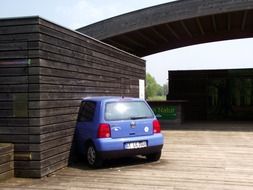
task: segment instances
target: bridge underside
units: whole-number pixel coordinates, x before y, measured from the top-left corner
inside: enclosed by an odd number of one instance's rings
[[[196,44],[233,39],[253,37],[253,1],[244,2],[240,0],[232,1],[211,1],[190,0],[186,1],[178,1],[173,3],[169,3],[137,11],[109,19],[78,29],[79,32],[81,32],[133,54],[141,57],[164,51]]]
[[[241,11],[230,13],[208,16],[195,18],[169,23],[159,25],[148,28],[143,29],[112,37],[111,38],[102,40],[107,43],[134,54],[141,57],[160,52],[173,49],[192,45],[196,44],[233,39],[253,37],[253,10],[249,11]]]

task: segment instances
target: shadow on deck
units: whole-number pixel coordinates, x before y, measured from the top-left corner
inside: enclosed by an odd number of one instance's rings
[[[180,124],[170,124],[166,122],[162,121],[160,121],[162,130],[177,130],[196,131],[236,131],[249,132],[253,132],[253,121],[201,121],[191,122],[187,122]]]

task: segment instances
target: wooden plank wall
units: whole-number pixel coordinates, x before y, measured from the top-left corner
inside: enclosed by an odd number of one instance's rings
[[[37,77],[40,75],[35,76],[30,74],[34,67],[29,64],[31,62],[39,61],[39,35],[38,18],[18,18],[14,19],[0,19],[0,143],[14,143],[14,161],[15,175],[26,177],[33,176],[32,171],[26,167],[27,164],[37,159],[35,155],[40,155],[39,149],[31,149],[34,147],[40,147],[40,128],[36,127],[30,125],[30,114],[32,114],[29,104],[29,100],[33,93],[34,92],[30,92],[30,83],[32,78]],[[35,171],[39,171],[37,167]],[[29,173],[29,176],[24,174]]]
[[[29,177],[41,177],[61,168],[68,164],[78,109],[81,98],[88,96],[111,95],[120,95],[137,97],[139,94],[139,79],[145,79],[145,61],[88,37],[37,17],[20,19],[4,20],[0,22],[0,34],[6,36],[15,43],[11,46],[9,41],[0,47],[10,46],[7,53],[3,53],[0,48],[0,60],[16,61],[14,59],[24,59],[22,74],[17,75],[19,76],[26,77],[21,84],[17,84],[11,88],[2,83],[5,79],[1,80],[0,84],[7,91],[1,91],[2,103],[10,113],[9,120],[6,116],[7,112],[2,111],[0,115],[2,121],[0,131],[1,142],[11,142],[15,144],[15,172],[16,176]],[[17,96],[19,99],[27,101],[27,115],[19,118],[13,116],[14,105],[13,100],[17,95],[9,95],[15,92],[17,88],[24,90],[22,93],[27,94],[26,98]],[[18,36],[23,36],[26,46],[16,46]],[[16,78],[18,71],[11,71],[11,67],[6,67],[6,71],[2,73],[14,72]],[[18,56],[21,48],[25,55],[15,58],[17,52]],[[10,98],[9,105],[4,98]],[[17,70],[17,65],[12,66]],[[15,81],[22,81],[18,79]]]
[[[3,180],[7,179],[14,176],[13,156],[14,152],[14,148],[12,144],[1,144],[0,142],[0,181]]]

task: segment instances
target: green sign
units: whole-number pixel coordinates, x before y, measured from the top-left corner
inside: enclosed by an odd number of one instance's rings
[[[176,106],[170,106],[162,105],[160,106],[152,107],[153,112],[154,110],[155,115],[159,116],[158,117],[158,119],[163,120],[171,120],[176,119]]]

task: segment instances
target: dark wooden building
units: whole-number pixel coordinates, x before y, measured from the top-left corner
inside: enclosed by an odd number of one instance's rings
[[[253,120],[253,69],[231,69],[229,70],[206,70],[184,71],[169,71],[169,93],[167,99],[172,100],[186,100],[184,112],[184,116],[185,120]]]
[[[3,180],[7,179],[11,177],[13,177],[14,173],[13,158],[13,145],[11,144],[4,144],[0,143],[0,183]]]
[[[139,97],[139,79],[145,79],[145,61],[113,47],[74,31],[70,30],[38,17],[2,19],[0,21],[0,143],[14,143],[14,161],[15,175],[23,177],[42,177],[67,165],[69,160],[70,153],[79,104],[81,99],[88,96],[111,95],[119,95]]]

